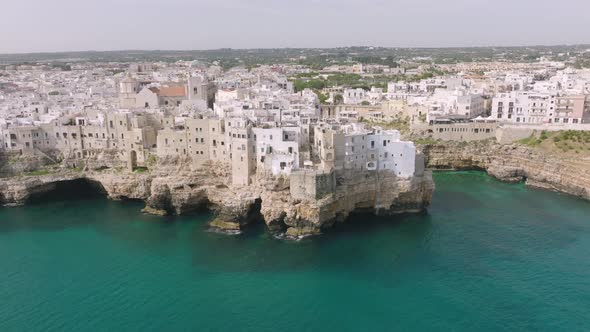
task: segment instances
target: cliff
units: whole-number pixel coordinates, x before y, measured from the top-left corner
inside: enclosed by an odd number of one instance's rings
[[[515,182],[524,181],[527,185],[565,193],[590,200],[590,160],[587,156],[556,153],[550,153],[531,147],[517,144],[507,145],[501,145],[490,140],[485,141],[466,143],[451,142],[427,145],[421,147],[426,158],[427,166],[434,169],[460,170],[477,169],[484,170],[493,177],[503,181]]]
[[[102,155],[98,160],[88,160],[83,171],[60,168],[43,175],[6,177],[0,180],[0,202],[4,204],[24,204],[33,197],[54,190],[58,184],[74,181],[85,181],[104,192],[111,199],[129,199],[145,201],[146,205],[144,212],[159,215],[184,214],[200,209],[210,209],[216,213],[210,224],[212,228],[228,232],[238,232],[251,222],[264,220],[271,232],[295,238],[319,233],[337,222],[344,221],[352,212],[363,212],[381,215],[421,211],[430,204],[434,188],[431,172],[425,171],[412,178],[399,178],[390,172],[348,171],[336,171],[328,173],[305,171],[294,172],[290,177],[275,177],[269,174],[256,174],[251,185],[246,187],[231,186],[230,170],[227,165],[211,163],[196,167],[187,160],[175,158],[160,160],[146,172],[130,173],[121,169],[120,165],[109,163],[109,157]],[[443,170],[484,170],[501,181],[525,181],[527,185],[570,194],[590,200],[590,159],[585,155],[568,155],[544,152],[532,147],[517,144],[501,145],[489,140],[469,143],[442,143],[421,146],[428,168]],[[18,170],[18,163],[11,163]]]
[[[333,172],[328,174],[333,184],[321,197],[294,197],[290,178],[273,176],[268,174],[256,174],[251,186],[237,187],[231,185],[230,171],[226,165],[212,162],[195,168],[189,160],[173,158],[161,160],[147,172],[130,173],[103,163],[88,161],[84,170],[60,169],[44,175],[0,178],[0,203],[11,205],[27,203],[33,196],[55,190],[57,184],[75,181],[85,181],[103,191],[110,199],[121,200],[129,199],[146,201],[144,212],[157,215],[184,214],[200,209],[209,209],[215,211],[215,217],[210,223],[212,228],[226,232],[238,232],[250,222],[264,220],[271,232],[295,238],[316,234],[333,225],[337,221],[344,221],[349,214],[356,211],[370,212],[378,215],[420,211],[430,204],[434,186],[431,173],[427,172],[413,178],[403,179],[387,172]]]

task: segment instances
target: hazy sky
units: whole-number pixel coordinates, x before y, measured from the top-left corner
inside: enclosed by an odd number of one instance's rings
[[[423,47],[559,44],[590,43],[590,0],[296,0],[2,0],[0,4],[0,53],[90,50],[166,49],[208,49],[226,47],[239,48],[368,46]]]

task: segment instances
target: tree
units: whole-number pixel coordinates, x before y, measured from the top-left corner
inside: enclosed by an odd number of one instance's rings
[[[320,104],[325,104],[327,99],[328,99],[328,96],[327,96],[321,92],[319,91],[315,91],[316,95],[317,94]]]
[[[343,96],[340,94],[336,94],[336,96],[335,94],[333,98],[334,100],[334,104],[342,104],[343,102]]]

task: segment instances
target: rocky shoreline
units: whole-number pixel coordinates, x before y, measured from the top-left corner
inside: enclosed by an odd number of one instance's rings
[[[425,145],[421,147],[426,159],[427,167],[436,170],[482,170],[499,180],[507,182],[524,182],[529,186],[564,193],[585,199],[590,201],[590,161],[581,157],[575,158],[546,154],[529,147],[517,144],[507,145],[497,144],[492,140],[468,143],[449,142]]]
[[[95,189],[103,192],[111,200],[142,200],[146,205],[142,212],[157,215],[180,215],[201,209],[213,210],[215,217],[209,222],[212,229],[232,234],[238,233],[254,221],[263,219],[271,233],[293,239],[319,234],[339,221],[343,223],[352,212],[364,212],[382,215],[421,212],[430,204],[434,190],[434,184],[431,171],[426,171],[411,178],[399,178],[389,172],[351,171],[340,171],[322,175],[319,179],[333,186],[332,190],[314,192],[311,197],[293,190],[297,177],[274,177],[268,174],[257,174],[252,185],[244,187],[232,187],[229,167],[220,163],[212,163],[195,167],[187,160],[178,159],[160,160],[150,171],[142,173],[129,173],[108,162],[109,158],[102,160],[88,160],[86,170],[60,169],[49,174],[34,176],[13,176],[0,179],[0,203],[7,205],[26,204],[32,197],[55,190],[57,184],[75,181],[85,181]],[[590,200],[590,162],[583,159],[570,159],[546,155],[522,145],[500,145],[490,140],[471,143],[441,143],[421,146],[427,167],[434,170],[482,170],[501,181],[514,182],[524,181],[529,186],[565,193]]]
[[[7,205],[25,204],[34,196],[55,190],[56,184],[74,181],[84,181],[106,194],[110,200],[142,200],[146,205],[142,212],[158,215],[179,215],[202,209],[214,210],[215,216],[209,225],[214,229],[232,234],[239,232],[253,221],[262,219],[272,233],[295,239],[318,234],[335,223],[344,221],[353,212],[366,212],[382,215],[423,211],[430,203],[434,189],[431,171],[411,178],[399,178],[388,172],[351,171],[328,174],[334,180],[334,190],[314,199],[302,197],[295,197],[291,194],[289,178],[279,178],[266,174],[257,174],[252,185],[244,187],[231,186],[231,177],[227,166],[219,163],[210,163],[196,168],[187,160],[172,159],[159,161],[152,170],[142,173],[131,173],[114,169],[113,165],[104,165],[95,161],[88,161],[86,170],[76,172],[65,169],[45,175],[8,177],[0,180],[0,203]]]

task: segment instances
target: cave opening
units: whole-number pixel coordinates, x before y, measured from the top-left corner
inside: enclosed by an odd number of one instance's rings
[[[71,180],[61,181],[45,185],[29,196],[26,202],[31,204],[40,203],[62,201],[71,201],[107,198],[107,193],[103,186],[98,182],[86,179],[75,179]]]

